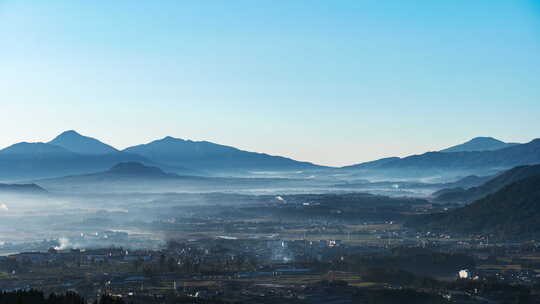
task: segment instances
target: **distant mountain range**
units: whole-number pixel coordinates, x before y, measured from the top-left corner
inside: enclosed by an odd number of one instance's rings
[[[366,175],[375,174],[390,176],[411,176],[411,177],[452,174],[460,175],[467,174],[475,174],[486,175],[521,165],[540,164],[540,139],[536,139],[526,144],[512,144],[508,147],[496,150],[486,151],[442,152],[429,152],[419,155],[415,155],[402,158],[386,158],[378,161],[370,162],[341,168],[347,170],[362,170]]]
[[[11,180],[31,179],[64,176],[103,171],[118,163],[125,162],[137,162],[158,167],[182,174],[201,175],[203,171],[209,173],[226,171],[235,172],[265,170],[297,170],[323,167],[305,162],[300,162],[287,158],[259,153],[249,152],[230,147],[207,142],[197,142],[169,137],[146,144],[128,148],[122,152],[96,139],[82,135],[74,131],[66,131],[47,143],[28,143],[24,142],[12,145],[0,151],[0,179]]]
[[[492,138],[476,138],[466,143],[437,152],[431,152],[402,158],[392,157],[340,168],[331,168],[278,156],[245,151],[232,147],[205,141],[194,141],[168,137],[145,144],[133,146],[121,151],[94,138],[86,137],[72,130],[64,132],[47,143],[17,143],[0,151],[0,180],[8,181],[54,177],[104,171],[118,163],[125,162],[137,162],[184,175],[201,175],[240,176],[263,172],[292,172],[315,171],[320,173],[351,174],[363,179],[372,175],[389,177],[457,176],[472,175],[489,175],[516,166],[540,163],[540,139],[534,140],[526,144],[511,144],[502,142]]]
[[[471,152],[492,151],[514,146],[520,144],[514,143],[506,143],[491,137],[476,137],[466,142],[458,145],[457,145],[438,151],[439,152],[447,153],[458,152]],[[387,165],[393,166],[397,164],[401,160],[406,158],[394,157],[388,157],[372,161],[366,162],[358,164],[342,167],[344,169],[375,169],[383,167]],[[427,153],[437,153],[435,152],[429,152],[422,155],[430,155]]]
[[[438,152],[463,152],[486,151],[491,151],[509,147],[519,144],[515,143],[506,143],[491,137],[476,137],[464,143],[444,149]]]
[[[47,143],[19,143],[6,148],[0,151],[0,178],[4,180],[18,180],[51,177],[100,171],[109,168],[115,164],[126,161],[135,161],[152,164],[152,161],[138,155],[121,152],[116,152],[104,154],[82,154],[70,151],[65,148],[55,145]]]
[[[497,237],[508,239],[520,239],[540,236],[540,173],[514,182],[501,188],[497,191],[464,207],[453,210],[446,213],[441,213],[419,216],[412,219],[406,225],[428,231],[442,231],[458,233],[491,234]]]

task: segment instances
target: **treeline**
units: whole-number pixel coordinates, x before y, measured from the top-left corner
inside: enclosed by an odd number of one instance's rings
[[[396,285],[401,286],[405,286],[413,288],[439,288],[443,286],[440,282],[430,277],[417,275],[413,273],[398,269],[374,268],[369,268],[360,272],[362,280],[369,282],[380,283],[384,283]]]
[[[498,282],[496,277],[489,277],[484,280],[456,280],[448,285],[448,289],[460,290],[468,293],[469,294],[497,294],[499,299],[503,303],[537,303],[538,298],[533,298],[532,293],[538,294],[540,286],[536,285],[529,287],[518,285],[511,285]]]
[[[52,294],[46,297],[43,292],[35,290],[18,290],[20,291],[0,292],[0,304],[86,304],[89,302],[75,292],[68,292],[64,294]],[[154,304],[174,304],[172,303],[181,304],[241,304],[237,302],[226,302],[216,299],[200,299],[196,298],[172,296],[163,298],[158,298],[151,296],[147,296],[131,297],[129,300],[125,301],[121,298],[107,295],[102,295],[99,299],[92,302],[94,304],[131,304],[135,303]]]
[[[371,255],[362,255],[352,256],[348,259],[353,266],[353,271],[363,272],[371,268],[397,269],[406,271],[421,275],[444,275],[455,274],[458,269],[471,269],[475,267],[475,262],[473,257],[463,254],[439,252],[424,248],[414,247],[398,247],[391,250],[393,251],[388,255],[381,255],[377,254]]]
[[[64,294],[51,294],[46,298],[42,291],[32,290],[18,290],[20,291],[2,292],[0,294],[0,304],[87,304],[86,300],[78,294],[73,292],[68,292]],[[104,294],[100,299],[93,302],[95,304],[125,304],[125,302],[120,298],[111,297]]]
[[[410,289],[396,290],[381,289],[379,290],[365,290],[361,291],[354,297],[355,303],[378,304],[397,304],[395,303],[404,304],[446,304],[451,303],[438,295],[430,294]]]

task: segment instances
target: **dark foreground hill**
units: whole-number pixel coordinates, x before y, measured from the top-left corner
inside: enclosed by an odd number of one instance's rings
[[[540,236],[540,174],[520,180],[502,188],[498,191],[468,205],[448,212],[415,217],[409,221],[407,225],[413,227],[424,230],[474,234],[472,233],[493,234],[498,237],[509,239],[518,239],[536,236]]]
[[[451,202],[462,202],[467,203],[481,198],[489,194],[493,193],[514,182],[525,179],[532,176],[540,175],[540,165],[532,165],[530,166],[519,166],[506,171],[496,176],[479,186],[467,189],[460,187],[448,189],[444,189],[436,192],[433,195],[436,201]]]

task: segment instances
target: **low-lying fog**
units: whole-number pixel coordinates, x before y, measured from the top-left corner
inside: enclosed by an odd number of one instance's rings
[[[266,177],[234,178],[207,178],[183,177],[167,179],[110,178],[90,175],[33,181],[48,192],[41,194],[0,194],[0,254],[26,250],[45,250],[49,247],[66,248],[82,248],[111,246],[155,248],[163,245],[171,233],[176,235],[180,231],[168,231],[162,227],[161,222],[197,219],[221,219],[226,212],[240,206],[266,206],[284,202],[279,199],[282,195],[362,192],[394,197],[412,197],[427,198],[434,191],[444,188],[446,184],[414,181],[387,181],[371,182],[364,179],[330,175],[293,178],[288,174],[285,178],[272,176],[268,173],[259,173]],[[292,175],[304,175],[302,171]]]

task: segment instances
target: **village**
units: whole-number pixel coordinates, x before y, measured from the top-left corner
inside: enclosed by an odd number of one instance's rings
[[[311,303],[349,303],[351,299],[375,292],[413,289],[423,294],[440,297],[449,301],[460,299],[480,303],[485,299],[497,300],[501,296],[486,286],[506,286],[518,293],[528,290],[532,297],[537,295],[540,278],[540,249],[537,243],[509,244],[503,246],[498,244],[488,245],[479,241],[465,244],[461,241],[446,243],[423,240],[407,246],[387,243],[383,238],[378,244],[356,245],[340,240],[241,240],[223,236],[215,238],[186,241],[169,241],[162,250],[131,250],[118,247],[95,249],[56,249],[52,247],[45,251],[26,252],[0,257],[0,283],[4,291],[37,289],[49,293],[76,292],[88,299],[94,299],[104,294],[126,299],[181,297],[223,300],[244,303],[271,301],[279,298],[284,303],[302,303],[307,300]],[[426,286],[427,277],[433,282]],[[484,288],[470,288],[477,285]]]

